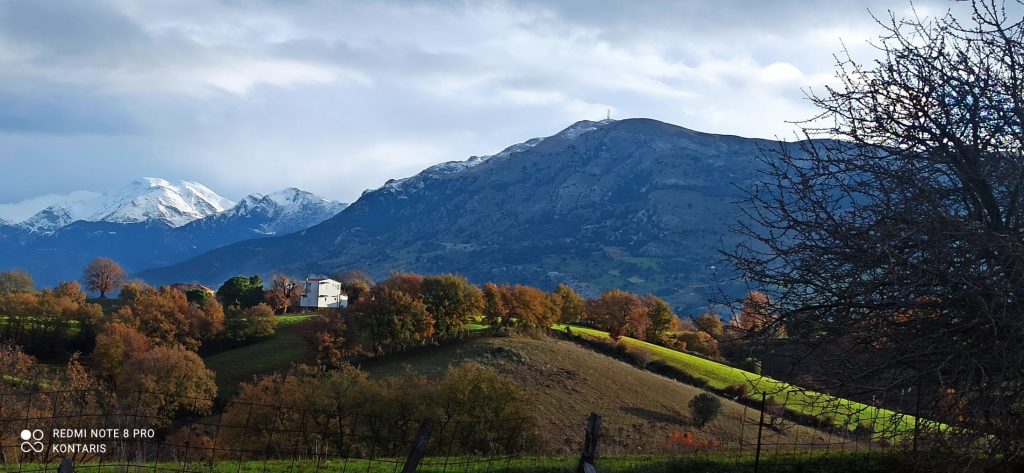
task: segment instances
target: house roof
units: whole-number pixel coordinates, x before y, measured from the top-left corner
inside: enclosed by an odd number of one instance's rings
[[[205,291],[211,293],[215,293],[215,290],[200,284],[194,283],[175,283],[170,285],[170,287],[180,290],[184,292],[195,290],[200,290]]]
[[[337,283],[338,281],[328,278],[308,278],[307,277],[306,282],[328,282],[328,281]]]

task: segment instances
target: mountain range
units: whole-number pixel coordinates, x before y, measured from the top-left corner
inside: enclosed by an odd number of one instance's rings
[[[730,230],[743,215],[735,201],[760,178],[758,156],[764,147],[795,146],[773,141],[703,133],[649,119],[581,121],[549,137],[531,139],[495,154],[435,165],[410,178],[391,180],[380,188],[364,192],[358,200],[337,215],[310,228],[287,235],[233,243],[171,266],[141,272],[140,276],[154,283],[189,281],[216,284],[233,275],[283,272],[299,277],[334,274],[351,269],[364,269],[377,278],[402,269],[424,273],[460,272],[479,284],[487,281],[529,284],[549,288],[564,282],[590,296],[611,288],[660,295],[685,314],[703,310],[718,291],[737,296],[747,289],[742,284],[728,281],[732,273],[721,267],[720,249],[732,247],[740,238]]]
[[[59,281],[78,279],[84,266],[94,257],[111,257],[131,272],[175,263],[209,250],[239,241],[294,232],[322,222],[344,209],[347,204],[331,201],[298,189],[290,188],[267,195],[253,194],[236,203],[195,182],[183,181],[175,185],[159,178],[142,178],[112,192],[90,195],[49,206],[21,222],[0,224],[0,267],[13,267],[28,270],[40,285],[51,285]]]
[[[97,255],[114,258],[134,275],[154,284],[197,282],[216,287],[230,276],[283,272],[298,278],[362,269],[379,279],[394,271],[464,274],[474,282],[521,283],[549,289],[563,282],[591,297],[611,288],[661,295],[685,315],[702,311],[717,294],[741,295],[746,289],[721,262],[720,252],[740,242],[732,229],[743,216],[737,202],[760,177],[762,149],[799,144],[704,133],[649,119],[581,121],[555,134],[512,145],[495,154],[437,164],[411,177],[390,180],[378,189],[368,190],[349,206],[292,188],[266,195],[252,194],[235,203],[194,182],[170,183],[161,179],[140,179],[117,191],[54,205],[21,222],[0,223],[0,268],[19,267],[32,272],[40,286],[78,277],[85,264]]]

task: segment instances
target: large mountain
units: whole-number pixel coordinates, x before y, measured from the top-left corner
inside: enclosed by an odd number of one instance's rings
[[[33,232],[51,232],[77,221],[123,223],[141,223],[158,221],[172,227],[179,227],[195,220],[214,215],[232,207],[235,203],[221,196],[199,183],[182,180],[177,186],[158,178],[143,178],[132,182],[121,189],[81,200],[72,200],[49,206],[17,225]]]
[[[77,279],[87,262],[98,256],[112,257],[130,271],[137,271],[176,263],[211,249],[239,241],[295,232],[324,221],[342,210],[345,204],[327,200],[308,192],[292,188],[266,195],[254,194],[246,197],[237,204],[218,195],[201,184],[185,181],[175,186],[162,179],[144,178],[117,191],[83,201],[52,205],[21,223],[0,225],[0,269],[15,267],[29,271],[40,285],[51,285],[59,281]]]
[[[279,270],[299,277],[362,268],[379,277],[395,269],[427,273],[458,272],[477,282],[519,282],[548,287],[565,282],[591,295],[615,287],[664,296],[682,311],[700,311],[717,289],[715,281],[727,277],[719,267],[719,249],[733,245],[738,237],[729,231],[741,214],[734,200],[757,179],[759,147],[780,145],[772,141],[702,133],[648,119],[630,119],[621,121],[579,122],[552,136],[511,146],[498,154],[436,165],[411,178],[390,181],[378,189],[365,192],[358,200],[335,217],[309,229],[287,236],[235,243],[172,266],[140,274],[151,282],[194,281],[215,284],[235,274],[268,274]],[[726,284],[725,291],[736,294],[743,288]]]

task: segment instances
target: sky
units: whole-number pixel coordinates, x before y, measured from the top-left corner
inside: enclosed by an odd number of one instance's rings
[[[871,0],[740,0],[642,1],[564,0],[491,1],[163,0],[159,1],[97,0],[56,1],[0,0],[0,218],[11,220],[71,192],[107,192],[142,176],[199,181],[233,201],[253,192],[267,193],[293,186],[348,203],[391,178],[407,177],[435,163],[491,154],[533,137],[551,135],[581,119],[649,117],[700,131],[769,138],[793,136],[794,122],[815,114],[804,94],[833,82],[834,54],[846,47],[854,59],[868,62],[875,54],[868,41],[880,32],[871,15],[909,14],[910,2]],[[943,0],[916,0],[914,6],[920,15],[939,14],[951,5]]]

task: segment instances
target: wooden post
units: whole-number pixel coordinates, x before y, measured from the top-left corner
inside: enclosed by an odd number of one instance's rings
[[[71,458],[65,457],[62,462],[58,469],[58,473],[73,473],[74,471],[73,464]]]
[[[757,441],[754,468],[754,473],[758,473],[759,469],[759,464],[762,445],[762,437],[766,404],[766,393],[762,393],[761,411],[759,421]]]
[[[593,412],[588,417],[588,422],[580,460],[575,473],[597,473],[595,465],[597,453],[597,448],[601,424],[601,416]]]
[[[426,452],[426,448],[433,428],[433,421],[430,417],[423,421],[417,434],[413,442],[412,447],[401,473],[415,473],[422,459]]]
[[[918,451],[918,443],[920,434],[921,416],[921,398],[923,386],[923,382],[919,374],[917,381],[917,385],[915,389],[916,400],[915,398],[914,427],[912,445],[912,450],[915,455]]]

